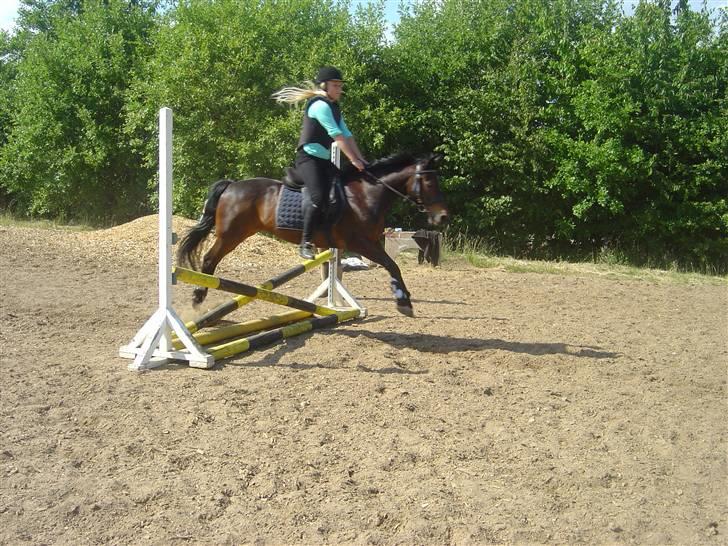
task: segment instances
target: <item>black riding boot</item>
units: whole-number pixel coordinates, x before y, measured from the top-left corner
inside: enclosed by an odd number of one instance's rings
[[[313,237],[313,233],[318,226],[321,210],[316,205],[309,203],[305,208],[304,212],[302,241],[300,248],[300,256],[305,259],[314,259],[317,250],[312,242]]]

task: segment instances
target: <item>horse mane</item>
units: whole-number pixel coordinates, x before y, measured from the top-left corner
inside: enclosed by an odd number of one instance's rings
[[[403,169],[419,161],[415,156],[409,153],[399,153],[380,159],[374,161],[367,166],[367,170],[376,176],[383,176],[392,172]],[[343,180],[347,182],[352,179],[359,178],[361,173],[352,164],[347,164],[342,170]]]

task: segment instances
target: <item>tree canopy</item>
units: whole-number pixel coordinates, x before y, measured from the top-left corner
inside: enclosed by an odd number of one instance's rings
[[[320,65],[335,64],[347,75],[343,113],[366,154],[373,159],[400,151],[445,153],[442,178],[453,218],[452,230],[482,239],[499,252],[536,257],[597,257],[602,253],[631,263],[681,266],[723,272],[728,271],[728,13],[691,10],[686,1],[641,1],[629,16],[615,0],[423,0],[403,7],[399,24],[388,34],[383,1],[353,10],[348,2],[335,0],[189,0],[167,3],[138,0],[23,0],[17,30],[0,34],[0,206],[22,215],[123,221],[155,210],[157,110],[166,105],[175,111],[175,207],[182,214],[197,216],[209,184],[220,177],[278,176],[292,162],[301,119],[301,109],[278,106],[269,96],[279,88],[311,79]],[[402,206],[393,221],[410,226],[419,221],[412,210]]]

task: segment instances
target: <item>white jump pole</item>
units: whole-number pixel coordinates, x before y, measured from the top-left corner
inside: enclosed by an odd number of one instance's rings
[[[119,356],[135,359],[129,366],[130,370],[144,370],[164,364],[171,360],[187,360],[192,367],[207,368],[214,366],[214,358],[205,352],[192,336],[174,310],[172,304],[172,247],[173,243],[172,222],[172,192],[173,188],[172,167],[172,110],[165,107],[160,110],[159,115],[159,256],[158,276],[159,307],[129,344],[120,348]],[[188,352],[172,350],[171,330],[176,333]]]
[[[332,256],[329,262],[328,285],[328,306],[332,307],[344,305],[340,297],[337,297],[336,280],[338,280],[341,266],[341,258],[338,247],[332,249]],[[331,161],[338,170],[341,164],[341,151],[338,145],[334,142],[331,147]]]

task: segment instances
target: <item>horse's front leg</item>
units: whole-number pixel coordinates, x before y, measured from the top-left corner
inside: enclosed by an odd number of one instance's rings
[[[373,242],[368,241],[358,241],[356,245],[350,245],[349,249],[359,253],[374,262],[379,264],[387,270],[391,277],[390,283],[391,289],[397,303],[397,310],[403,314],[410,317],[414,317],[413,307],[411,302],[410,295],[403,280],[400,269],[396,263],[385,251],[379,242]]]

